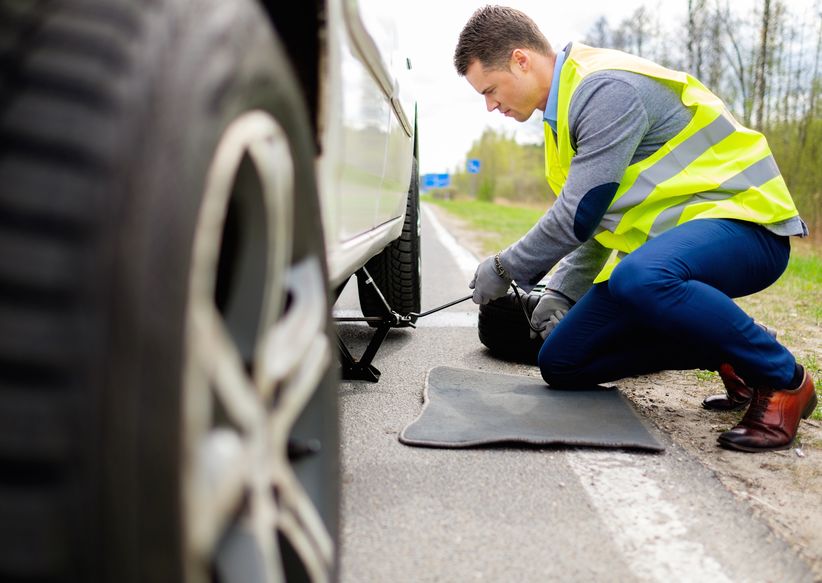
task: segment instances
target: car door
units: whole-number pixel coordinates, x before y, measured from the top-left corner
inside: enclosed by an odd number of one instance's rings
[[[347,23],[353,49],[344,63],[344,82],[343,109],[345,120],[345,161],[343,198],[340,202],[343,213],[342,236],[355,236],[368,226],[375,227],[401,216],[404,211],[411,169],[409,163],[413,132],[408,115],[400,100],[400,82],[410,67],[410,62],[402,53],[395,9],[400,7],[398,3],[381,0],[347,0],[344,4]]]

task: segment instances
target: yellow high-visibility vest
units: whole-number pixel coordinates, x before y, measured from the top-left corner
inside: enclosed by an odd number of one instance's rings
[[[628,166],[611,203],[594,237],[605,247],[614,250],[608,263],[595,279],[595,283],[607,280],[620,258],[635,250],[651,238],[689,220],[703,218],[733,218],[764,225],[780,222],[799,215],[764,136],[760,133],[740,125],[728,111],[723,102],[696,79],[686,73],[668,69],[645,59],[614,50],[593,48],[574,42],[561,70],[558,103],[556,140],[550,126],[545,122],[545,146],[547,179],[553,191],[559,196],[575,153],[571,143],[568,119],[571,98],[582,80],[589,74],[603,70],[622,70],[642,74],[659,80],[676,89],[684,105],[694,110],[694,117],[684,129],[647,158]]]

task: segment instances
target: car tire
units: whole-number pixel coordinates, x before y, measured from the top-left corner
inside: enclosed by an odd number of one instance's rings
[[[0,581],[161,582],[324,580],[334,579],[338,516],[337,375],[310,125],[297,81],[265,16],[252,0],[155,0],[57,0],[31,3],[0,0],[0,275],[0,567]]]
[[[420,226],[421,222],[418,167],[416,157],[413,162],[411,181],[409,188],[402,234],[381,252],[366,263],[366,268],[392,310],[402,315],[421,312],[421,247]],[[358,277],[358,290],[361,308],[365,317],[381,316],[385,314],[384,304],[371,286]],[[414,323],[417,318],[412,318],[409,322]]]
[[[542,338],[531,339],[529,321],[523,312],[523,308],[515,292],[510,289],[507,295],[479,307],[478,324],[478,334],[480,342],[497,358],[535,366],[543,342]],[[530,293],[523,296],[523,302],[529,319],[538,302],[544,286],[539,286]]]

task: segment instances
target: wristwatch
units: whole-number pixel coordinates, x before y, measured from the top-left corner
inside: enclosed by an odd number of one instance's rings
[[[511,278],[507,273],[501,263],[500,258],[500,253],[497,253],[494,257],[494,265],[496,272],[500,278],[510,280]]]

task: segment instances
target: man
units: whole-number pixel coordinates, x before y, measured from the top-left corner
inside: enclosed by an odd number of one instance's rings
[[[513,279],[527,292],[563,257],[571,259],[594,241],[613,252],[593,285],[559,321],[562,310],[536,309],[534,326],[556,325],[539,352],[541,376],[552,386],[589,385],[662,370],[702,368],[721,371],[729,393],[724,405],[749,407],[739,424],[717,438],[721,446],[742,451],[789,449],[801,421],[815,410],[817,399],[812,379],[783,346],[730,299],[759,291],[774,283],[786,267],[790,251],[789,236],[808,235],[762,134],[740,126],[717,97],[691,76],[625,53],[573,43],[557,54],[531,19],[515,9],[490,5],[475,12],[461,31],[454,58],[456,69],[485,100],[487,108],[524,123],[536,108],[544,112],[547,177],[558,200],[528,233],[516,243],[480,264],[471,283],[476,303],[485,303],[504,295]]]

